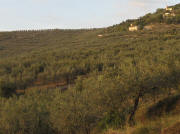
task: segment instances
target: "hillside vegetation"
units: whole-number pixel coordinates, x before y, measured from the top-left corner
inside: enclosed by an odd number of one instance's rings
[[[156,13],[149,14],[136,20],[128,20],[118,25],[106,28],[98,29],[66,30],[19,31],[0,33],[0,130],[0,134],[99,134],[103,133],[110,134],[180,134],[180,31],[180,4],[173,6],[176,17],[163,18],[164,10],[159,8]],[[142,26],[140,30],[135,32],[129,32],[128,29],[131,23]],[[148,25],[153,25],[153,29],[147,30],[143,28]]]

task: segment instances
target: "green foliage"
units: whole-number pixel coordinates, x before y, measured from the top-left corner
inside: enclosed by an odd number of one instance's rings
[[[178,25],[180,22],[180,15],[178,15],[180,14],[176,15],[175,20],[175,21]]]
[[[126,125],[126,121],[125,117],[126,117],[123,112],[119,113],[112,112],[110,113],[109,113],[106,115],[105,116],[99,123],[98,126],[102,129],[106,129],[113,128],[115,129],[122,128]]]
[[[42,133],[46,134],[50,134],[53,132],[49,119],[49,110],[48,112],[49,105],[51,98],[51,96],[43,95],[45,94],[36,92],[25,96],[19,97],[21,98],[14,97],[10,99],[5,102],[2,99],[0,105],[1,106],[0,115],[0,133],[13,134],[42,134]]]
[[[101,113],[100,114],[100,109],[97,108],[96,103],[93,103],[92,96],[96,95],[94,94],[89,94],[92,92],[86,91],[82,91],[80,92],[76,90],[70,90],[66,92],[66,93],[56,97],[53,102],[53,104],[51,112],[51,120],[53,123],[53,127],[57,129],[59,131],[58,132],[66,134],[76,133],[89,134],[90,132],[96,125],[97,120],[99,120]]]

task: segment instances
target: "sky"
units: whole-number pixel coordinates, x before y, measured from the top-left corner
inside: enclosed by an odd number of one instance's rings
[[[180,0],[0,0],[0,31],[7,31],[29,29],[52,29],[56,28],[61,29],[68,29],[91,28],[97,28],[110,26],[116,24],[118,24],[123,21],[127,19],[131,19],[139,17],[147,13],[156,11],[157,8],[163,8],[166,6],[165,2],[169,5],[173,5],[179,3],[180,3]]]

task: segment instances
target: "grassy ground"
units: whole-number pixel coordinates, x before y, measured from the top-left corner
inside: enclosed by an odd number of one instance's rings
[[[135,126],[131,127],[130,126],[126,126],[124,129],[118,130],[109,129],[107,132],[104,133],[109,134],[179,134],[180,132],[180,96],[178,95],[172,95],[174,96],[163,99],[159,99],[161,100],[156,102],[158,103],[151,104],[153,105],[149,107],[149,105],[145,104],[144,104],[140,106],[138,112],[137,110],[136,118],[137,122]],[[149,116],[149,111],[155,112],[150,114]],[[174,107],[174,108],[171,107],[175,106]],[[168,110],[169,108],[169,112]]]

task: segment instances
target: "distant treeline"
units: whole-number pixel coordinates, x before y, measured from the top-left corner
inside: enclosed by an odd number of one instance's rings
[[[83,28],[79,29],[31,29],[25,30],[27,29],[23,30],[20,30],[22,29],[18,30],[6,31],[0,31],[0,32],[4,32],[2,33],[7,32],[43,32],[56,31],[86,31],[93,30],[102,29],[100,28]]]

